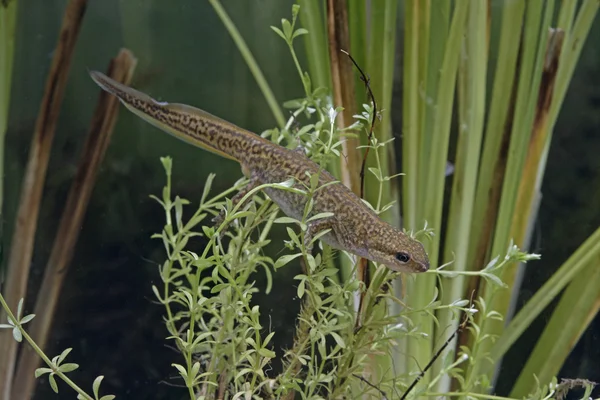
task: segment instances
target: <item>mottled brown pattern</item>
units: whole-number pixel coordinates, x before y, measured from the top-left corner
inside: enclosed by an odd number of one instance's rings
[[[174,135],[193,144],[220,152],[238,161],[258,183],[279,183],[293,177],[297,180],[296,187],[303,189],[310,182],[306,172],[311,175],[319,174],[319,186],[334,181],[334,177],[300,152],[287,149],[203,111],[189,106],[178,104],[159,103],[142,93],[113,81],[98,72],[91,72],[92,77],[102,88],[115,95],[129,108],[138,115],[166,131],[172,130]],[[358,197],[344,185],[338,182],[316,192],[312,214],[330,212],[335,215],[317,226],[321,229],[331,228],[331,232],[321,238],[333,247],[388,265],[391,269],[409,272],[422,272],[428,269],[429,261],[421,243],[411,238],[398,229],[384,222]],[[289,216],[301,220],[307,197],[282,190],[269,188],[264,191]],[[410,258],[406,263],[397,259],[402,253]]]

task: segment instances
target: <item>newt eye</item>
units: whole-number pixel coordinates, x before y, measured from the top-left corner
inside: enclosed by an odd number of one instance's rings
[[[410,255],[404,252],[398,252],[397,254],[396,252],[395,258],[399,261],[403,263],[407,263],[410,259]]]

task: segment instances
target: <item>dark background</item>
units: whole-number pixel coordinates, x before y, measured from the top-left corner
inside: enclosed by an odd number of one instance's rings
[[[161,306],[154,303],[150,285],[158,281],[156,262],[163,261],[163,246],[149,237],[163,227],[163,210],[147,195],[160,193],[166,179],[158,157],[168,155],[174,158],[173,193],[196,202],[202,191],[202,184],[210,171],[218,174],[212,193],[228,188],[241,174],[238,165],[187,145],[164,134],[122,109],[113,138],[100,171],[61,298],[48,354],[55,355],[67,347],[74,347],[69,359],[82,365],[72,377],[87,388],[96,375],[105,374],[104,393],[115,393],[120,398],[178,398],[178,392],[164,383],[178,384],[171,363],[178,360],[177,354],[166,346]],[[131,49],[139,61],[132,86],[161,99],[195,105],[257,133],[276,125],[264,99],[240,54],[209,4],[204,1],[90,0],[76,51],[49,166],[34,254],[32,276],[27,303],[31,311],[40,276],[49,254],[57,226],[99,91],[87,74],[87,68],[105,70],[109,59],[123,46]],[[531,251],[542,253],[542,260],[529,265],[518,304],[522,305],[600,223],[600,24],[597,19],[584,48],[558,122],[548,160],[538,224]],[[22,174],[66,0],[20,0],[10,123],[6,143],[5,210],[3,248],[9,249]],[[285,43],[268,28],[290,15],[291,1],[257,0],[223,2],[264,72],[279,102],[303,95]],[[276,285],[272,295],[255,297],[277,334],[276,350],[289,345],[298,308],[292,278],[298,271],[293,267],[275,273]],[[600,381],[600,319],[596,317],[563,367],[560,376],[585,378]],[[497,390],[506,394],[550,315],[548,309],[507,355]],[[52,393],[45,379],[40,379],[36,398],[74,398],[63,384],[60,396]],[[401,91],[395,90],[395,105],[400,104]],[[400,128],[399,109],[393,126]],[[304,53],[300,41],[296,51]]]

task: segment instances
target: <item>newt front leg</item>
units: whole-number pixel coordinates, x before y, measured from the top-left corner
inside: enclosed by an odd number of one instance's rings
[[[333,234],[334,221],[332,217],[328,217],[316,220],[315,220],[308,223],[304,238],[304,245],[306,249],[307,253],[312,253],[313,241],[314,236],[323,231],[329,229]]]

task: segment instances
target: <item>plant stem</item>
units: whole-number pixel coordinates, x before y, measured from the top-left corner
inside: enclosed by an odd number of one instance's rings
[[[314,88],[321,87],[330,88],[331,84],[330,63],[327,48],[327,39],[326,32],[323,27],[324,21],[321,11],[322,3],[320,0],[297,0],[300,6],[299,17],[304,28],[308,30],[308,34],[304,36],[308,68]]]
[[[5,283],[7,304],[15,306],[20,299],[25,297],[41,200],[52,144],[64,95],[74,49],[87,4],[87,0],[70,0],[66,7],[57,44],[46,83],[45,89],[32,140],[21,193],[9,258],[8,273]],[[0,334],[0,352],[4,357],[0,365],[0,399],[10,399],[16,355],[16,344],[9,335]]]
[[[86,400],[93,400],[93,398],[89,395],[62,372],[56,368],[52,362],[43,351],[28,334],[17,320],[1,293],[0,296],[0,302],[10,321],[12,321],[35,352],[45,363],[50,369],[74,390]]]
[[[42,350],[46,347],[55,311],[70,264],[94,185],[96,175],[110,141],[119,110],[119,102],[117,98],[105,92],[101,91],[82,154],[80,162],[64,207],[51,252],[37,297],[34,312],[37,316],[31,323],[31,335]],[[34,372],[40,362],[35,354],[25,349],[20,355],[12,394],[14,398],[31,398],[35,389],[35,381]],[[122,49],[116,58],[112,59],[108,68],[107,75],[124,84],[129,84],[137,61],[128,50]]]
[[[469,7],[465,48],[466,66],[464,75],[460,74],[465,89],[464,96],[459,97],[464,114],[459,122],[458,147],[461,152],[460,162],[455,171],[448,223],[451,234],[445,241],[452,243],[447,248],[452,251],[454,262],[451,267],[454,271],[466,271],[471,240],[471,227],[479,165],[485,109],[487,60],[487,31],[488,25],[486,8],[487,4],[478,0],[471,0]],[[459,277],[456,279],[443,281],[444,291],[441,298],[444,304],[449,304],[462,298],[464,294],[465,278]],[[459,322],[451,311],[443,311],[439,314],[441,330],[455,331]],[[441,357],[434,371],[442,367]],[[448,160],[446,155],[441,161]],[[437,172],[441,174],[441,165]]]
[[[18,1],[11,1],[6,6],[0,5],[0,217],[3,217],[4,164],[5,138],[8,127],[11,87],[12,82],[13,60],[15,44],[15,31],[17,15],[17,9]],[[4,271],[0,267],[0,274]]]
[[[270,108],[279,127],[285,126],[285,119],[282,111],[276,99],[258,64],[254,58],[246,43],[227,13],[218,0],[208,0],[211,4],[235,43],[262,92]]]

